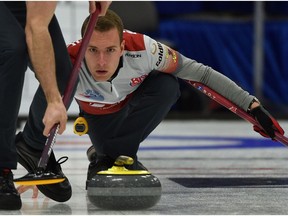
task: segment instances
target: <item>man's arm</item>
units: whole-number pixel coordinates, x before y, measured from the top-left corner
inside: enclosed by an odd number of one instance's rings
[[[47,108],[43,118],[43,122],[45,126],[43,133],[47,137],[51,129],[55,124],[60,123],[60,127],[59,131],[60,135],[65,130],[67,119],[67,112],[65,107],[62,101],[62,98],[58,89],[57,84],[55,68],[55,59],[53,47],[52,42],[48,28],[48,26],[54,14],[58,2],[38,2],[26,1],[27,9],[27,19],[25,31],[27,44],[30,57],[36,76],[40,83],[46,97],[47,103]]]

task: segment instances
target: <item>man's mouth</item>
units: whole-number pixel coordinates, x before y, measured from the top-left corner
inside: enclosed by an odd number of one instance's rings
[[[104,74],[108,72],[105,70],[97,70],[96,72],[99,74]]]

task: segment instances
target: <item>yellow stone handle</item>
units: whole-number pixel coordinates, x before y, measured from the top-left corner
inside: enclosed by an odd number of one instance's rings
[[[96,174],[113,175],[150,175],[151,173],[146,170],[130,170],[126,169],[124,165],[132,165],[134,162],[133,158],[126,156],[120,155],[115,161],[113,166],[107,170],[101,171],[100,171]]]
[[[122,156],[120,156],[115,160],[114,164],[118,166],[131,165],[135,162],[134,161],[133,158],[132,158],[128,156],[120,155]]]

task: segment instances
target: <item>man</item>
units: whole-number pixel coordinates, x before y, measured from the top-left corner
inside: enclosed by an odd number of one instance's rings
[[[109,9],[105,16],[99,18],[85,54],[85,59],[82,65],[79,77],[80,79],[75,96],[80,108],[80,115],[86,119],[88,126],[88,134],[93,145],[88,151],[95,151],[94,157],[89,157],[89,163],[86,185],[98,171],[105,170],[112,166],[116,158],[121,155],[131,156],[135,162],[129,169],[146,169],[137,159],[137,152],[140,144],[157,126],[164,118],[172,106],[177,100],[180,94],[177,78],[201,82],[221,94],[248,112],[252,113],[264,129],[255,128],[256,131],[273,139],[276,131],[284,135],[283,130],[275,119],[267,112],[256,98],[245,91],[228,78],[213,69],[186,57],[161,43],[147,36],[125,30],[123,33],[123,25],[120,17]],[[73,63],[82,41],[78,41],[67,47]],[[87,27],[88,17],[82,27],[82,35]]]
[[[177,77],[187,80],[192,80],[201,82],[220,93],[245,110],[253,114],[265,130],[256,127],[255,130],[265,136],[275,138],[275,130],[283,134],[283,130],[277,122],[260,104],[255,97],[242,89],[229,79],[213,69],[188,58],[147,36],[125,30],[123,33],[123,25],[119,16],[109,9],[105,16],[99,18],[85,54],[85,59],[82,64],[79,76],[79,82],[75,96],[81,111],[79,115],[87,120],[89,136],[93,145],[87,150],[90,162],[88,169],[86,185],[98,171],[110,168],[118,156],[123,155],[132,157],[135,161],[132,166],[127,166],[128,169],[146,169],[137,159],[137,152],[140,144],[157,126],[164,118],[180,94]],[[69,45],[68,50],[73,63],[81,44],[81,40]],[[87,27],[88,17],[84,22],[82,28],[82,35]],[[19,191],[24,192],[29,188],[23,187]],[[37,190],[34,190],[34,195],[37,196]]]
[[[0,209],[15,210],[20,209],[22,205],[21,199],[13,183],[13,175],[11,170],[17,167],[16,145],[20,163],[29,171],[36,168],[50,130],[56,123],[60,124],[59,134],[65,130],[67,118],[66,108],[62,101],[62,95],[65,89],[72,67],[62,34],[56,18],[54,14],[56,8],[57,2],[38,2],[28,1],[26,2],[0,2],[0,22],[1,26],[0,35],[0,85],[1,99],[0,118],[2,122],[0,136]],[[19,134],[15,142],[16,123],[20,105],[25,72],[29,63],[32,67],[41,86],[38,88],[30,108],[29,117],[24,129],[23,133]],[[71,196],[71,186],[67,178],[63,182],[58,184],[43,186],[39,186],[40,191],[50,198],[60,202],[67,201]],[[58,173],[62,173],[60,163],[56,161],[54,154],[52,153],[46,169]],[[108,7],[111,2],[101,2],[101,15],[104,15]],[[90,2],[89,12],[93,13],[96,9],[95,2]]]

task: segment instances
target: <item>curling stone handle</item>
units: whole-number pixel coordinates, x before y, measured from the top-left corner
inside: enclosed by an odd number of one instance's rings
[[[118,166],[128,165],[132,165],[134,162],[133,158],[132,158],[128,156],[120,155],[122,156],[120,156],[116,159],[114,164]]]

